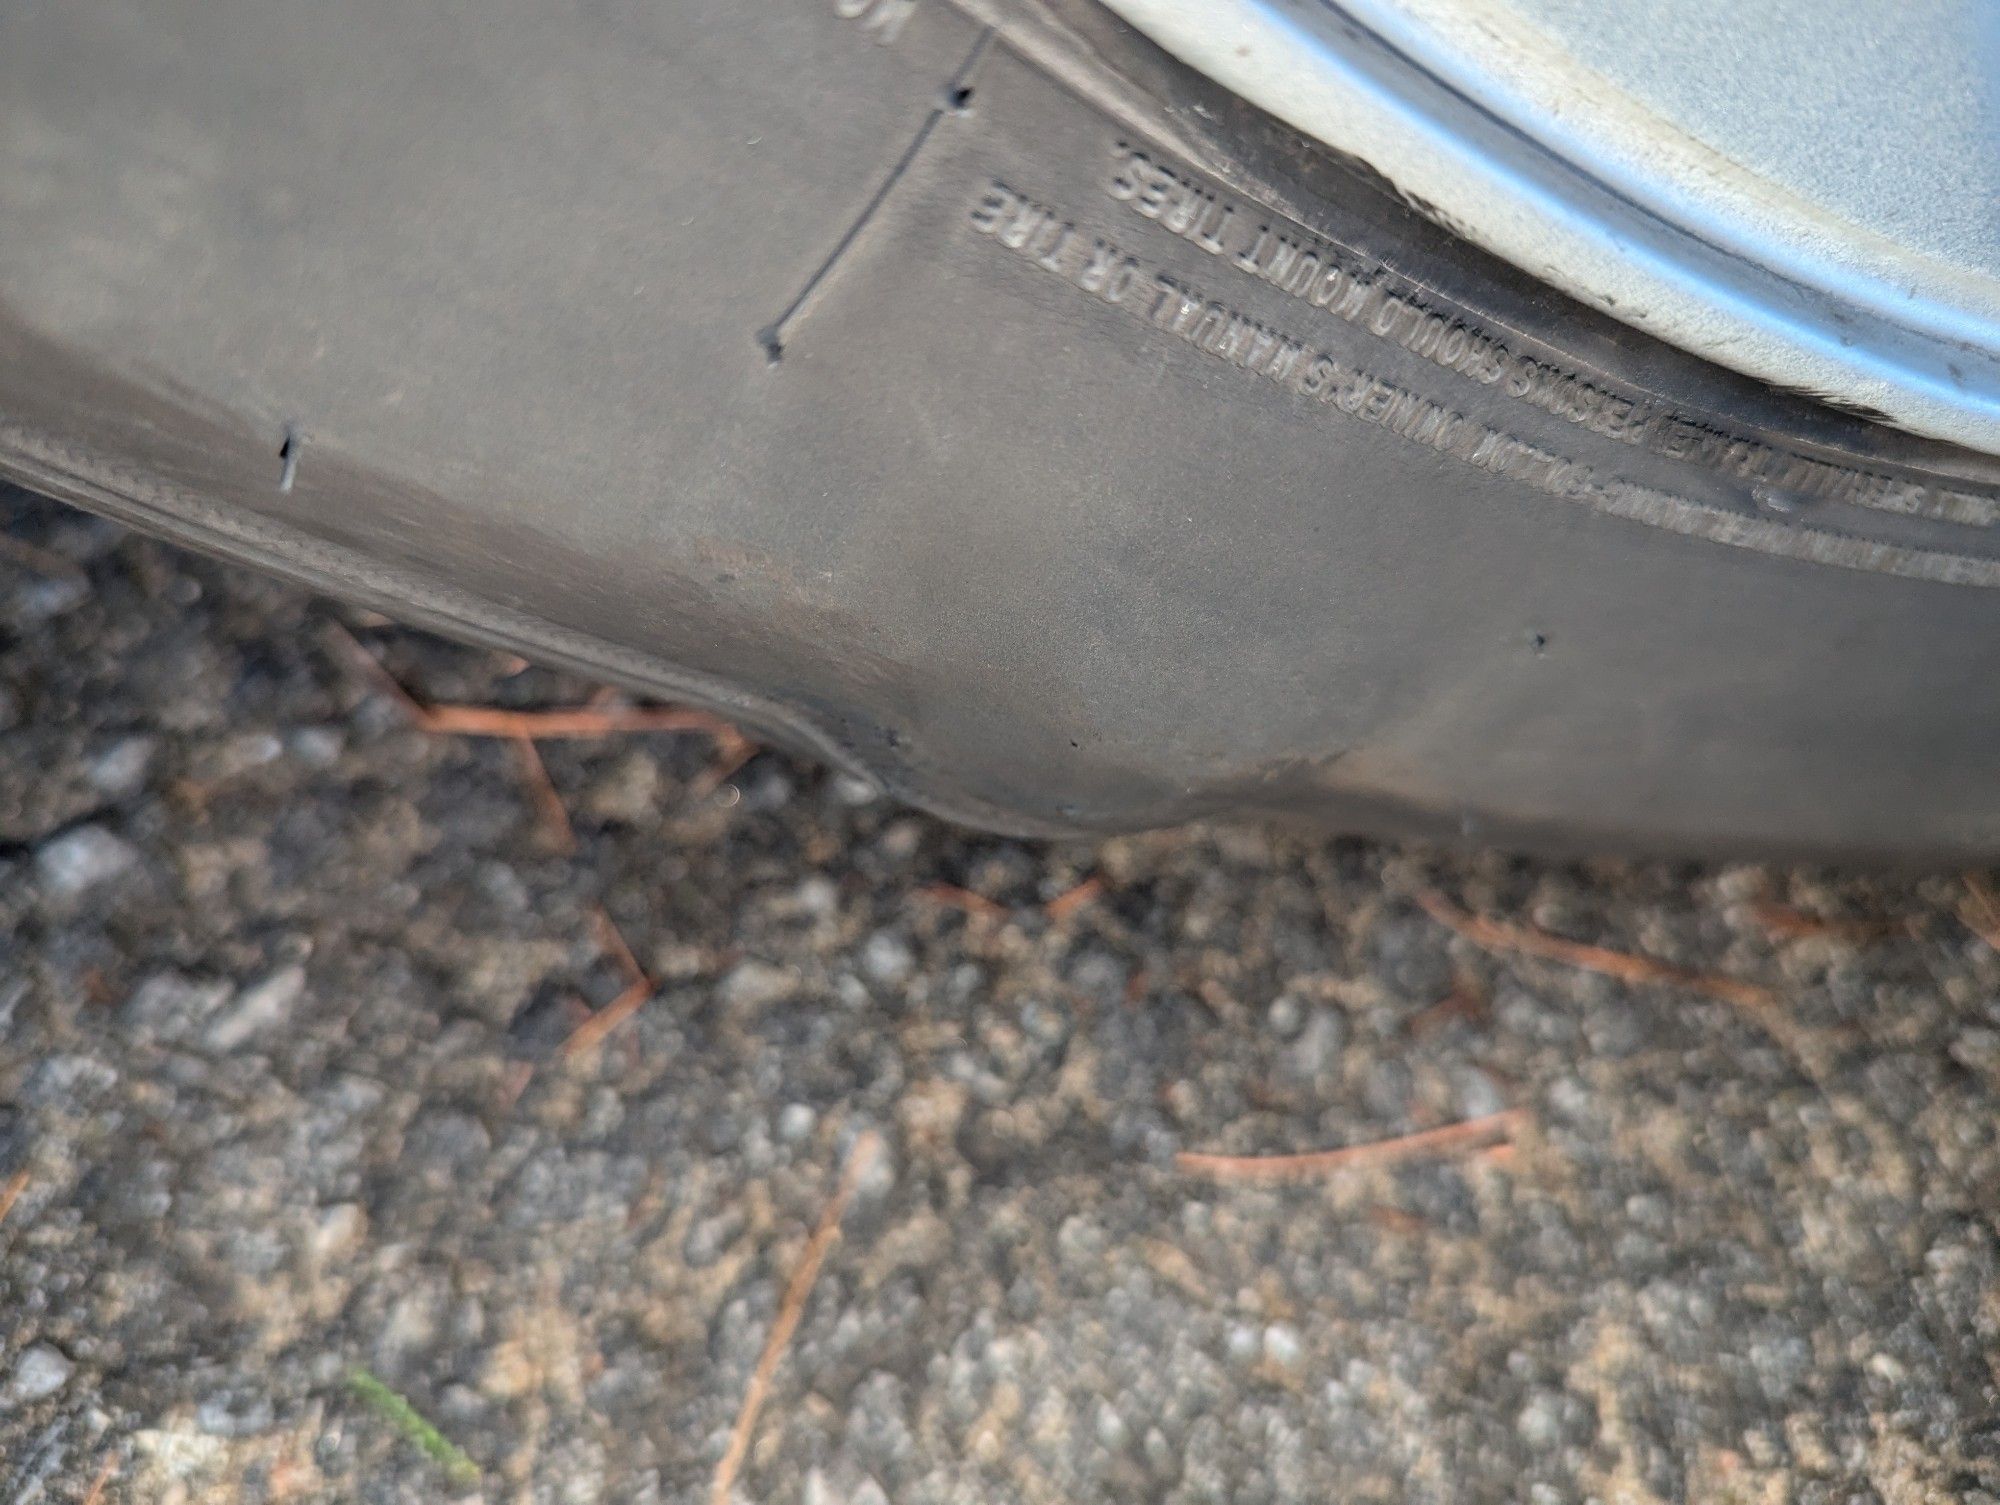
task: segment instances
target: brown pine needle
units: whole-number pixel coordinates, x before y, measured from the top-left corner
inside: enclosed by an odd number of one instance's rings
[[[1527,1116],[1524,1109],[1510,1109],[1442,1127],[1389,1139],[1323,1151],[1262,1156],[1244,1156],[1182,1151],[1175,1156],[1176,1168],[1186,1174],[1208,1176],[1218,1180],[1277,1181],[1313,1178],[1347,1170],[1386,1165],[1412,1159],[1492,1146],[1496,1142],[1507,1142]]]
[[[930,884],[916,891],[919,897],[944,906],[957,909],[974,918],[993,920],[1005,919],[1010,912],[1006,906],[972,890],[956,885],[941,882]]]
[[[1217,1021],[1226,1024],[1233,1024],[1245,1018],[1245,1007],[1219,979],[1205,977],[1192,987],[1193,996],[1200,1001]]]
[[[574,855],[578,849],[576,834],[566,806],[533,739],[522,737],[513,742],[531,798],[535,806],[538,821],[552,850],[563,856]]]
[[[1401,1236],[1415,1236],[1427,1232],[1430,1226],[1424,1219],[1403,1209],[1378,1205],[1368,1209],[1368,1216],[1371,1223],[1387,1232]]]
[[[1907,919],[1847,919],[1819,916],[1785,905],[1769,902],[1759,902],[1750,906],[1749,915],[1771,940],[1778,941],[1805,939],[1830,939],[1858,945],[1912,932],[1913,927]]]
[[[341,622],[328,620],[324,635],[336,655],[348,662],[379,692],[396,704],[405,717],[422,728],[430,711],[409,692],[393,674]]]
[[[1960,916],[1969,929],[1995,951],[2000,951],[2000,895],[1983,875],[1969,871],[1964,878],[1969,897],[1967,903],[1961,907]]]
[[[500,1111],[503,1115],[511,1112],[522,1096],[534,1075],[534,1065],[527,1061],[518,1061],[511,1064],[502,1078],[499,1096],[500,1102]]]
[[[611,1001],[585,1019],[564,1041],[559,1052],[565,1060],[573,1060],[597,1047],[616,1027],[634,1014],[652,997],[653,990],[649,982],[641,981],[630,985]]]
[[[1406,1033],[1419,1038],[1454,1018],[1478,1023],[1489,1011],[1489,1001],[1475,985],[1462,980],[1457,982],[1443,998],[1412,1016],[1404,1026]]]
[[[1528,926],[1490,920],[1458,909],[1437,893],[1419,893],[1417,901],[1431,917],[1486,950],[1534,956],[1609,976],[1632,985],[1669,985],[1704,994],[1748,1010],[1767,1011],[1776,1007],[1777,996],[1766,987],[1720,974],[1699,972],[1647,957],[1568,940]]]
[[[0,1225],[4,1223],[30,1181],[30,1172],[24,1169],[15,1173],[0,1189]]]
[[[650,706],[577,706],[521,710],[477,705],[447,704],[426,707],[419,724],[434,734],[542,740],[586,739],[641,732],[699,732],[734,745],[742,737],[731,724],[709,713],[688,707]]]
[[[1044,905],[1044,911],[1051,923],[1062,924],[1098,898],[1105,886],[1101,876],[1092,875]]]
[[[81,1505],[99,1505],[106,1487],[115,1472],[116,1460],[112,1457],[107,1457],[102,1464],[82,1500]]]
[[[713,1476],[709,1505],[727,1505],[735,1480],[748,1453],[758,1416],[772,1381],[796,1329],[827,1253],[840,1235],[840,1222],[859,1183],[881,1150],[880,1136],[868,1131],[857,1138],[849,1153],[836,1190],[825,1206],[781,1298],[779,1309],[747,1387],[725,1451]]]
[[[565,1060],[572,1060],[593,1050],[620,1024],[637,1012],[654,995],[654,985],[609,913],[600,906],[593,917],[600,945],[617,963],[628,979],[627,985],[613,1000],[584,1019],[562,1044],[559,1052]]]
[[[647,975],[629,944],[607,910],[600,905],[594,912],[593,921],[601,949],[615,960],[630,982],[647,982]]]
[[[690,792],[697,799],[705,799],[719,789],[761,750],[759,746],[726,723],[718,721],[714,727],[708,729],[716,745],[715,757],[690,786]]]
[[[404,687],[366,647],[337,622],[329,622],[327,636],[337,652],[398,706],[415,727],[433,734],[532,740],[587,739],[642,732],[699,732],[713,737],[726,752],[748,744],[740,731],[725,719],[697,708],[674,706],[627,706],[609,703],[533,709],[519,709],[467,704],[426,704]]]

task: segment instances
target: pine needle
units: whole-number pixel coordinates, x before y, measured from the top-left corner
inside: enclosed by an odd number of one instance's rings
[[[1202,1175],[1220,1180],[1273,1181],[1307,1179],[1350,1170],[1510,1143],[1517,1127],[1527,1119],[1524,1110],[1512,1109],[1417,1133],[1330,1150],[1262,1156],[1244,1156],[1182,1151],[1175,1156],[1175,1166],[1185,1174]]]
[[[779,1309],[746,1390],[723,1457],[718,1461],[710,1493],[710,1505],[728,1505],[734,1483],[749,1450],[759,1414],[774,1377],[799,1322],[825,1257],[840,1235],[841,1218],[861,1180],[881,1151],[880,1137],[870,1131],[854,1141],[835,1192],[825,1206],[781,1298]]]

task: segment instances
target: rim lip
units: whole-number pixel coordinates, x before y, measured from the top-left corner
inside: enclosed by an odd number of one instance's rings
[[[1437,222],[1559,289],[1655,336],[1736,371],[1909,431],[2000,456],[2000,282],[1895,243],[1749,171],[1623,95],[1596,74],[1537,51],[1524,26],[1493,48],[1496,11],[1442,0],[1104,0],[1112,9],[1179,59],[1310,137],[1367,163]],[[1464,45],[1475,34],[1449,24],[1455,11],[1479,32],[1481,67]]]

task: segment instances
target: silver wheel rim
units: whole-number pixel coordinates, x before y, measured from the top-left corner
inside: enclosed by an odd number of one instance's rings
[[[1735,370],[1926,435],[2000,455],[2000,19],[1974,0],[1663,0],[1630,9],[1570,0],[1107,0],[1129,21],[1183,60],[1309,136],[1365,161],[1446,226],[1547,282],[1648,332]]]

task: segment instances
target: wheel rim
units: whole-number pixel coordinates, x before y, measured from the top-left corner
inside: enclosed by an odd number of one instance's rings
[[[1306,134],[1367,162],[1443,224],[1546,281],[1672,343],[1742,372],[1933,437],[2000,455],[2000,83],[2000,21],[1974,0],[1913,0],[1892,10],[1877,0],[1668,0],[1623,12],[1584,0],[1107,0],[1126,19],[1185,61]]]

